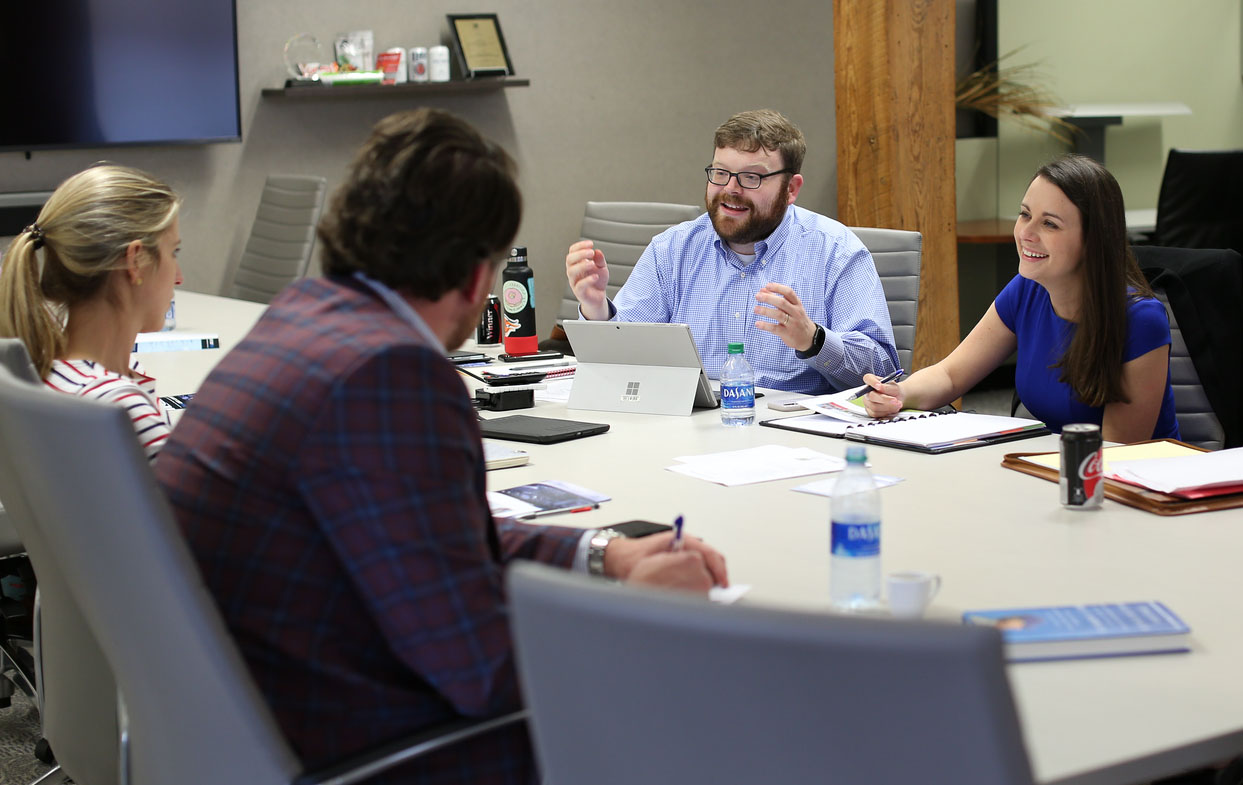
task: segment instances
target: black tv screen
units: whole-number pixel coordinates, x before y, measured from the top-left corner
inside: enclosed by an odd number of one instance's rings
[[[2,0],[0,16],[0,50],[8,70],[0,85],[0,105],[5,119],[0,120],[0,149],[16,150],[144,144],[197,143],[240,139],[235,0]]]

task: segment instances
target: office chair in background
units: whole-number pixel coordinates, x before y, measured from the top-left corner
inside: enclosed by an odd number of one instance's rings
[[[57,764],[44,778],[62,772],[83,785],[111,785],[117,782],[117,730],[116,689],[113,675],[77,604],[49,547],[33,525],[33,492],[20,481],[0,490],[0,496],[6,503],[6,521],[29,555],[38,579],[32,634],[34,650],[31,667],[40,719],[42,736],[34,755],[44,762]],[[60,395],[46,391],[32,366],[24,345],[17,339],[0,339],[0,357],[11,378],[35,395],[55,399]],[[22,462],[46,443],[39,442],[20,447],[13,454],[0,447],[0,475],[7,479],[16,477],[13,461]]]
[[[525,711],[481,721],[454,722],[371,750],[317,772],[303,772],[252,680],[205,586],[122,409],[73,396],[51,395],[18,381],[0,368],[0,498],[18,497],[29,512],[14,519],[45,585],[54,570],[77,603],[116,676],[119,738],[114,740],[121,785],[217,785],[221,783],[347,785],[461,740],[525,718]],[[75,780],[92,785],[98,772],[74,775]],[[83,448],[67,452],[54,446],[71,442]]]
[[[266,304],[284,287],[305,275],[313,252],[316,228],[325,198],[326,182],[324,177],[291,175],[268,175],[252,228],[230,288],[229,296]]]
[[[585,210],[579,238],[593,240],[597,249],[603,250],[609,269],[608,297],[613,298],[627,280],[639,258],[653,237],[672,226],[697,217],[704,212],[704,208],[692,205],[651,202],[600,202],[588,201]],[[572,355],[572,349],[561,325],[562,320],[578,318],[578,302],[567,282],[558,312],[556,321],[549,338],[540,342],[539,349],[554,349]]]
[[[999,630],[961,625],[894,621],[713,604],[695,597],[615,585],[533,563],[519,562],[506,573],[517,659],[542,774],[547,785],[633,785],[637,783],[712,783],[716,785],[833,782],[879,785],[1031,785],[1032,776],[1005,668]],[[600,685],[602,678],[621,689],[605,689],[607,701],[583,685]]]
[[[1141,269],[1160,299],[1166,304],[1171,327],[1170,375],[1182,440],[1211,449],[1243,446],[1243,415],[1239,407],[1240,363],[1243,347],[1243,256],[1230,249],[1201,249],[1136,246],[1132,248]]]
[[[1194,151],[1170,149],[1158,197],[1156,225],[1153,244],[1159,246],[1193,248],[1229,248],[1243,254],[1243,150],[1213,151]]]
[[[913,349],[915,344],[922,249],[922,236],[919,232],[876,228],[850,227],[851,231],[861,240],[871,253],[884,290],[892,325],[900,366],[909,373],[915,370],[912,366]]]
[[[29,650],[33,643],[33,615],[28,605],[5,597],[0,599],[0,672],[5,677],[0,680],[0,707],[8,707],[14,688],[21,689],[33,698],[37,698],[35,669],[33,655]],[[25,556],[25,547],[8,517],[10,513],[0,503],[0,575],[20,577],[27,592],[34,592],[33,573]],[[0,338],[0,365],[8,369],[18,380],[37,385],[41,383],[23,342],[16,338]]]

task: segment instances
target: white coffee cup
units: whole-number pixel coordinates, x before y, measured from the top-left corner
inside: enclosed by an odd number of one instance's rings
[[[941,577],[933,573],[921,571],[903,571],[889,574],[886,579],[889,609],[892,616],[902,618],[921,618],[926,608],[939,591],[941,584]]]

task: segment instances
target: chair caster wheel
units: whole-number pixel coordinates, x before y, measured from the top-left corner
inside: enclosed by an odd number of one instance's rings
[[[55,757],[48,741],[44,738],[40,738],[35,746],[34,753],[35,757],[42,762],[48,765],[55,765]]]

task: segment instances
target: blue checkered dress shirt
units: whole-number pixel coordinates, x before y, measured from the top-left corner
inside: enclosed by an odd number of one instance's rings
[[[886,300],[871,255],[861,241],[839,222],[791,204],[778,228],[767,238],[755,243],[755,260],[747,265],[718,237],[707,214],[664,231],[652,240],[609,309],[616,319],[633,322],[686,323],[691,329],[708,375],[716,380],[727,357],[728,343],[742,342],[759,386],[806,393],[818,394],[860,385],[863,373],[885,374],[899,367]],[[787,284],[795,291],[811,319],[826,329],[826,341],[819,354],[803,361],[775,335],[756,328],[756,293],[768,282]]]

